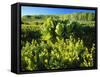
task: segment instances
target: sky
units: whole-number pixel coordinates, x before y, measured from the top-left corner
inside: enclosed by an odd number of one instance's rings
[[[38,7],[26,6],[22,6],[21,9],[21,16],[28,15],[46,15],[59,14],[67,14],[79,12],[95,12],[95,10],[87,10],[79,9],[75,9],[61,8],[54,8],[48,7],[50,8],[44,7]]]

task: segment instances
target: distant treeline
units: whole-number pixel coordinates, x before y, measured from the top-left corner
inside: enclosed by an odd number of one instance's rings
[[[71,20],[69,19],[76,20],[84,21],[82,20],[87,21],[94,21],[95,19],[95,13],[89,13],[91,12],[83,13],[79,12],[81,13],[78,13],[67,14],[61,15],[62,14],[57,15],[26,15],[22,17],[22,23],[32,21],[38,21],[36,20],[41,21],[50,17],[52,17],[58,20],[58,19],[62,20],[60,19],[64,20],[62,19],[67,19]]]

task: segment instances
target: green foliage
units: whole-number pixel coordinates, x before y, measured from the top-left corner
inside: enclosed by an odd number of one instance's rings
[[[93,65],[93,61],[91,61],[93,58],[93,53],[95,52],[94,49],[95,49],[94,46],[91,48],[91,52],[88,51],[88,48],[83,45],[83,41],[79,39],[78,40],[77,42],[71,35],[70,38],[65,40],[64,42],[64,39],[58,39],[56,43],[54,45],[51,41],[47,41],[47,43],[46,43],[43,41],[42,40],[39,44],[34,40],[33,39],[31,43],[27,42],[23,48],[22,49],[21,54],[22,58],[22,62],[24,62],[22,66],[24,66],[24,67],[23,68],[27,70],[36,70],[51,69],[68,68],[83,67],[92,67]],[[82,61],[79,60],[83,59],[82,60]],[[23,65],[27,65],[25,66]]]
[[[93,44],[91,50],[90,48],[90,52],[89,49],[86,48],[85,51],[82,56],[83,58],[83,62],[81,63],[81,67],[85,67],[83,66],[88,67],[92,67],[93,65],[93,60],[94,62],[93,58],[94,60],[94,56],[93,56],[95,52],[95,44]]]
[[[65,68],[65,69],[69,68],[86,67],[92,67],[94,66],[95,50],[95,23],[94,19],[95,19],[94,13],[78,13],[73,14],[57,15],[49,15],[43,16],[45,15],[33,16],[23,16],[21,22],[22,20],[21,31],[21,68],[23,71],[27,70],[32,71],[36,70],[55,69],[61,69]]]
[[[52,29],[50,29],[54,26],[53,22],[54,21],[50,18],[49,17],[43,25],[43,27],[41,33],[43,34],[42,39],[45,40],[50,40],[48,39],[52,38],[52,34],[50,33],[52,33]]]
[[[57,35],[61,36],[62,33],[64,29],[64,24],[58,23],[56,27],[55,33],[56,31]]]

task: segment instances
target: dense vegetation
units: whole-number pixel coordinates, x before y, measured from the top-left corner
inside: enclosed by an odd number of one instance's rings
[[[36,15],[32,16],[32,15],[23,16],[21,22],[21,46],[22,44],[21,53],[21,68],[23,71],[28,70],[28,71],[37,70],[57,69],[64,69],[80,67],[92,67],[94,66],[95,50],[95,14],[93,13],[72,13],[74,14],[56,15]]]

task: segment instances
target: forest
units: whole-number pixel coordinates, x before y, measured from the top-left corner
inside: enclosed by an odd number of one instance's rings
[[[61,69],[79,68],[86,67],[92,67],[94,66],[95,52],[95,44],[96,40],[95,35],[96,37],[95,26],[95,13],[89,12],[78,12],[80,13],[65,14],[43,15],[25,15],[21,17],[21,70],[24,71],[44,70]]]

